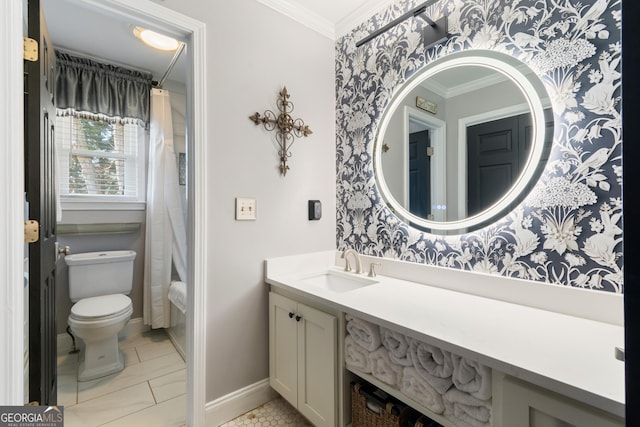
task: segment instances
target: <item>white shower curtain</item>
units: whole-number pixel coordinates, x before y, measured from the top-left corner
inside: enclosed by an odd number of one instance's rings
[[[147,192],[145,250],[144,279],[144,305],[143,309],[144,323],[154,328],[166,328],[170,326],[170,304],[168,298],[168,293],[171,280],[172,262],[181,281],[186,281],[186,231],[178,178],[177,159],[174,151],[172,121],[169,91],[153,88],[151,92],[150,131]]]

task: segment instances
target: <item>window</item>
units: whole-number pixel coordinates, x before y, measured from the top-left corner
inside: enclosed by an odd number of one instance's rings
[[[69,203],[96,202],[143,202],[145,197],[144,129],[139,125],[106,118],[94,114],[64,112],[60,110],[56,122],[56,146],[58,150],[59,185],[58,189],[64,207],[68,207]]]

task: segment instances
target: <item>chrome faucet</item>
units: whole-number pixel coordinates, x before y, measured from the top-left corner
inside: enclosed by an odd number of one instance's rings
[[[341,256],[345,261],[345,271],[351,271],[351,266],[349,262],[348,255],[352,254],[355,262],[356,269],[355,273],[360,274],[363,272],[362,265],[359,254],[354,249],[350,248],[343,251]]]

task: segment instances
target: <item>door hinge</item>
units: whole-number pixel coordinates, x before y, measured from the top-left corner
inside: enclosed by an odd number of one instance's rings
[[[38,61],[38,42],[35,40],[27,37],[23,37],[23,59],[29,61],[34,62]]]
[[[24,220],[24,243],[33,243],[38,241],[39,237],[39,225],[38,221],[32,220]]]
[[[427,147],[426,152],[427,156],[431,157],[432,156],[434,155],[434,148],[432,147]]]

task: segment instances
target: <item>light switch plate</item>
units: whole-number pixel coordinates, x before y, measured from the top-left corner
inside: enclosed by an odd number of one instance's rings
[[[256,212],[256,198],[236,198],[236,203],[235,220],[256,220],[257,217]]]

